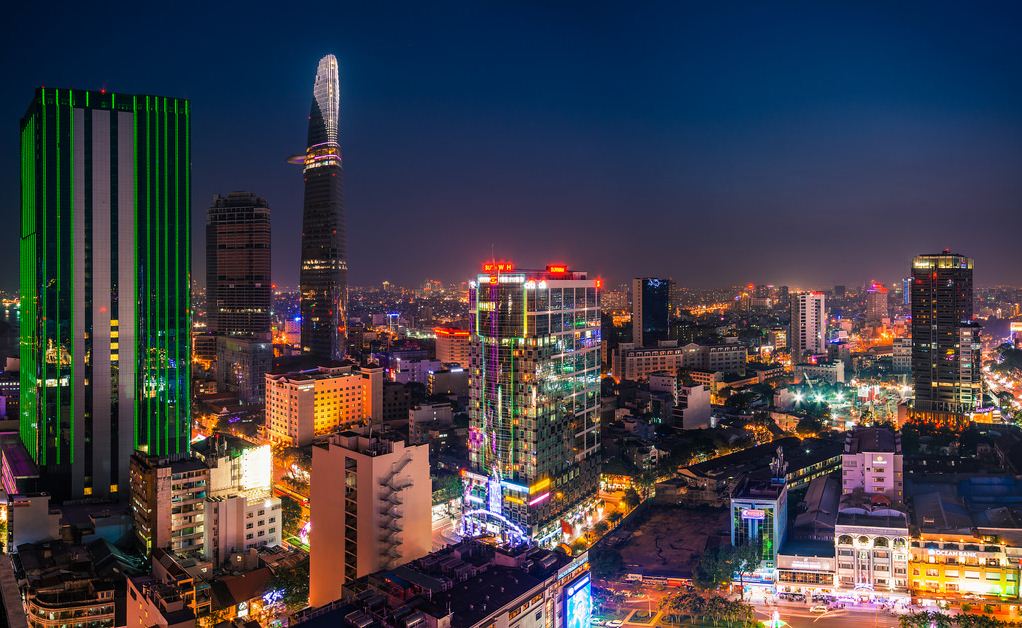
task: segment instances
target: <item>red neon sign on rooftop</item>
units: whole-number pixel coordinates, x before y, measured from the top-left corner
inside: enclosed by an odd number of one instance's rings
[[[448,337],[458,337],[465,338],[469,337],[470,333],[469,331],[455,328],[435,327],[433,331],[437,336]]]
[[[564,264],[551,264],[546,267],[547,272],[554,274],[563,274],[568,272],[568,267]]]
[[[488,273],[499,272],[511,272],[515,269],[513,263],[509,261],[501,261],[485,262],[482,267],[483,271]]]

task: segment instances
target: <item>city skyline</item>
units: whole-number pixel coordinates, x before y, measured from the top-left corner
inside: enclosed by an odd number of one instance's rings
[[[351,285],[369,285],[384,280],[413,285],[426,277],[461,281],[482,257],[569,259],[614,283],[651,274],[671,276],[682,286],[703,287],[751,281],[812,287],[896,279],[914,254],[951,248],[981,260],[976,285],[1019,284],[1011,256],[1011,236],[1019,227],[1017,171],[1022,164],[1018,43],[1008,25],[1017,10],[924,12],[907,5],[897,9],[806,7],[789,26],[786,11],[746,5],[733,10],[653,5],[619,22],[610,8],[594,7],[582,22],[568,9],[532,8],[509,14],[499,8],[446,9],[444,30],[433,36],[420,32],[417,12],[380,15],[369,9],[337,9],[329,37],[318,24],[300,32],[297,16],[282,15],[279,48],[230,52],[173,23],[159,37],[192,40],[197,45],[170,60],[138,44],[134,55],[111,58],[113,42],[68,54],[60,28],[45,45],[18,32],[3,45],[34,62],[14,65],[7,89],[23,96],[3,103],[6,118],[20,116],[31,89],[43,85],[173,94],[195,102],[192,204],[204,208],[212,196],[242,189],[264,197],[275,210],[273,278],[278,285],[297,286],[301,177],[284,159],[302,148],[309,67],[325,54],[336,53],[344,79],[346,110],[340,125],[345,139]],[[0,204],[17,205],[16,135],[11,132],[0,155]],[[590,215],[593,247],[559,244],[554,233],[581,211]],[[454,224],[463,245],[410,265],[388,252],[443,243]],[[694,230],[718,234],[758,255],[755,265],[729,254],[710,238],[689,238]],[[532,238],[525,226],[533,216],[549,216],[551,231]],[[0,259],[13,264],[15,240],[0,241]],[[625,216],[640,228],[624,238],[615,224]],[[36,9],[21,5],[15,18],[32,21]],[[948,229],[967,217],[982,229]],[[197,58],[208,69],[203,73],[183,72]],[[201,239],[202,219],[193,215],[193,239]],[[192,270],[203,268],[202,249],[196,246]],[[259,17],[234,16],[242,27]],[[828,263],[804,264],[806,256]]]

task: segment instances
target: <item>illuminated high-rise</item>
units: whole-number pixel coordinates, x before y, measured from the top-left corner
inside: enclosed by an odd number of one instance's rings
[[[301,293],[301,344],[303,352],[326,359],[342,358],[346,348],[347,268],[345,225],[343,211],[343,171],[339,135],[339,113],[340,91],[337,60],[332,54],[320,59],[314,85],[312,105],[309,120],[307,149],[304,160],[305,191],[301,243],[300,289]]]
[[[788,338],[792,363],[798,363],[808,354],[821,354],[826,353],[826,329],[827,319],[825,301],[825,295],[821,292],[798,292],[790,297],[790,330]]]
[[[655,347],[659,341],[669,339],[669,331],[671,304],[670,299],[672,281],[665,278],[644,277],[632,279],[632,323],[633,327],[632,342],[638,347]]]
[[[889,290],[883,284],[876,282],[872,282],[866,291],[866,303],[865,312],[866,322],[872,324],[879,324],[885,319],[889,317],[888,296]]]
[[[470,310],[474,318],[470,355],[470,470],[465,474],[466,486],[463,526],[466,534],[496,533],[506,543],[534,542],[549,546],[579,535],[592,514],[598,483],[601,325],[599,302],[599,281],[560,265],[536,271],[515,269],[511,263],[487,263],[470,288]]]
[[[128,491],[129,458],[135,449],[160,457],[188,451],[190,427],[190,104],[184,99],[80,90],[39,88],[21,122],[21,398],[20,433],[23,443],[40,467],[48,489],[59,497],[107,496]]]
[[[979,407],[982,399],[980,340],[980,327],[973,319],[973,259],[946,251],[940,254],[919,255],[913,259],[911,296],[912,372],[915,395],[912,414],[914,420],[952,424],[967,422],[969,415]]]

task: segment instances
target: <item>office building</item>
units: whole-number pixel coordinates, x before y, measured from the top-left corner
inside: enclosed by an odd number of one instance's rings
[[[670,321],[671,307],[670,303],[671,279],[647,277],[632,279],[632,322],[633,328],[632,343],[638,347],[655,346],[659,341],[668,340],[670,335]]]
[[[302,325],[301,342],[303,353],[329,360],[341,358],[346,351],[347,264],[345,223],[343,209],[343,171],[339,135],[340,88],[337,59],[331,54],[320,59],[313,89],[313,98],[309,120],[307,148],[303,162],[305,186],[301,246],[300,291]]]
[[[340,429],[360,426],[383,416],[383,388],[382,369],[375,367],[357,368],[347,363],[334,366],[324,366],[296,372],[267,373],[265,377],[266,401],[265,405],[267,437],[274,443],[280,443],[290,446],[305,446],[311,444],[315,436],[327,434]]]
[[[444,327],[436,327],[434,331],[436,338],[436,359],[443,364],[456,364],[467,369],[469,365],[470,331]]]
[[[413,444],[429,443],[438,432],[451,428],[453,421],[453,410],[450,402],[443,400],[427,400],[427,401],[414,405],[409,409],[408,422],[408,443]]]
[[[313,446],[310,494],[310,547],[310,606],[319,607],[341,598],[342,584],[384,569],[394,568],[426,555],[432,546],[431,525],[432,487],[430,478],[428,445],[406,445],[403,440],[376,435],[369,436],[350,431],[332,435],[327,441]]]
[[[536,271],[515,269],[510,262],[487,263],[470,287],[469,297],[475,332],[472,340],[469,443],[470,469],[464,476],[468,486],[462,526],[466,535],[493,533],[509,544],[532,540],[542,545],[555,545],[578,534],[594,507],[599,474],[600,340],[599,281],[559,264]]]
[[[897,502],[904,501],[904,486],[903,459],[900,434],[893,430],[881,427],[858,427],[846,433],[842,461],[842,492],[847,495],[859,488],[869,495],[882,494]]]
[[[664,371],[676,373],[682,370],[690,370],[694,369],[725,373],[745,373],[748,363],[748,350],[746,346],[736,343],[705,345],[694,343],[679,346],[673,341],[666,341],[655,347],[638,347],[631,343],[623,343],[619,345],[613,361],[612,374],[619,380],[639,381],[646,379],[653,373]]]
[[[264,375],[272,366],[273,356],[270,319],[272,304],[270,269],[271,241],[270,210],[265,200],[249,192],[233,192],[225,196],[215,196],[207,214],[206,239],[207,324],[209,331],[217,337],[216,370],[218,392],[235,392],[242,403],[264,403]]]
[[[951,425],[966,424],[982,400],[981,358],[980,354],[981,328],[973,320],[973,259],[946,251],[941,254],[915,256],[913,261],[911,303],[912,369],[915,397],[910,415],[911,420]]]
[[[800,292],[791,296],[791,313],[788,342],[793,363],[801,362],[805,355],[826,354],[827,317],[824,292]]]
[[[108,497],[127,490],[130,456],[135,449],[163,457],[188,451],[190,420],[190,106],[188,100],[158,96],[130,95],[82,90],[39,88],[21,123],[21,382],[20,435],[47,482],[46,489],[59,498]]]
[[[209,478],[209,468],[200,460],[192,457],[160,458],[145,455],[139,452],[131,456],[130,467],[131,505],[136,537],[141,547],[147,555],[155,549],[163,549],[179,554],[201,553],[203,544],[204,528],[204,503],[206,498]]]
[[[263,404],[265,399],[265,374],[272,370],[273,356],[273,347],[270,338],[260,339],[249,337],[218,336],[217,341],[217,358],[216,363],[218,392],[227,392],[236,394],[240,402],[246,404]]]
[[[782,479],[747,479],[736,491],[730,501],[731,542],[734,547],[752,545],[760,548],[761,566],[769,569],[776,568],[778,551],[784,543],[787,529],[787,486]]]
[[[882,324],[884,320],[889,318],[888,293],[888,289],[882,284],[873,281],[866,291],[865,316],[867,324],[877,325]]]
[[[683,429],[704,429],[710,427],[710,422],[712,411],[709,386],[687,382],[683,375],[676,375],[668,372],[652,373],[649,378],[650,391],[668,393],[672,401],[672,417],[674,425]]]
[[[215,195],[207,213],[206,234],[206,269],[207,327],[210,332],[226,336],[237,336],[269,339],[272,302],[270,267],[271,245],[270,209],[265,200],[250,192],[232,192],[226,195]]]

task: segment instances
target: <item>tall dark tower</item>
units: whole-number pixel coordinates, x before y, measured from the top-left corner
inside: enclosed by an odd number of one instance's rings
[[[320,59],[314,85],[314,93],[309,120],[308,143],[304,163],[305,192],[302,231],[302,258],[300,276],[301,306],[301,342],[303,353],[326,359],[337,359],[344,355],[346,347],[347,266],[342,195],[343,168],[339,139],[339,84],[337,60],[332,54]]]
[[[911,295],[912,327],[912,372],[915,395],[912,420],[955,426],[968,422],[982,401],[982,390],[980,350],[980,326],[973,321],[973,259],[945,251],[941,254],[919,255],[913,259]]]

